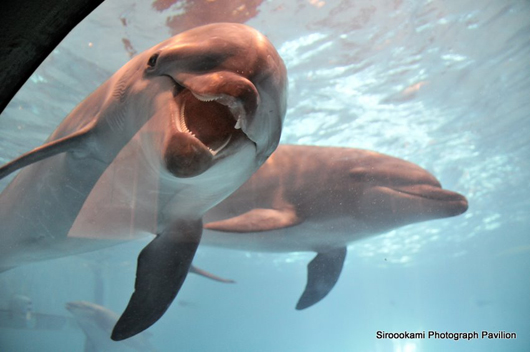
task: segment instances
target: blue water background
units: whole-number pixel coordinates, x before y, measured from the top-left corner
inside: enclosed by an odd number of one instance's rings
[[[307,265],[313,253],[271,254],[243,252],[200,247],[195,262],[199,267],[236,280],[236,285],[221,284],[190,275],[174,303],[163,318],[151,328],[153,344],[162,351],[530,351],[530,211],[530,1],[483,0],[303,1],[263,1],[256,17],[246,22],[267,34],[285,60],[289,74],[289,107],[281,143],[341,146],[370,149],[415,162],[433,173],[446,188],[466,195],[470,210],[458,217],[412,225],[351,245],[340,280],[327,298],[301,313],[293,308],[305,285]],[[169,37],[166,18],[179,7],[156,13],[147,1],[108,0],[78,26],[39,68],[0,117],[0,160],[1,164],[41,144],[71,109],[130,58],[121,39],[128,38],[138,53]],[[133,288],[137,254],[147,241],[138,241],[97,252],[28,265],[0,274],[0,308],[6,308],[13,293],[32,297],[34,312],[69,316],[63,305],[69,301],[102,299],[105,306],[119,313],[125,308]],[[84,336],[79,329],[39,330],[2,328],[0,332],[0,351],[83,351]],[[506,331],[517,332],[517,340],[376,340],[375,335],[380,329],[389,332],[436,330],[441,332]],[[8,183],[2,179],[0,190]]]

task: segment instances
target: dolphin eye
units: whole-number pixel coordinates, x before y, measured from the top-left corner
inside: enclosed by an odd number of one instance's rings
[[[159,56],[159,54],[157,53],[155,54],[154,54],[149,58],[148,63],[147,62],[148,67],[153,68],[156,64],[157,60]]]

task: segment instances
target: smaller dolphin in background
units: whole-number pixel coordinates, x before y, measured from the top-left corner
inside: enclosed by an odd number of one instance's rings
[[[408,161],[366,150],[330,147],[281,145],[264,165],[241,187],[229,197],[211,210],[204,217],[205,229],[226,232],[221,234],[206,230],[201,244],[247,251],[291,252],[310,251],[318,253],[309,264],[307,285],[296,307],[300,310],[312,306],[328,294],[339,278],[346,255],[348,245],[360,239],[381,234],[408,224],[454,216],[464,213],[468,207],[467,198],[457,193],[442,189],[439,181],[424,169]]]
[[[142,351],[140,352],[155,351],[149,340],[150,332],[144,332],[140,333],[135,336],[123,341],[113,341],[110,337],[113,328],[119,318],[118,314],[102,306],[86,301],[67,302],[65,307],[74,317],[77,323],[84,332],[87,338],[85,351],[97,352],[101,351],[109,352]]]

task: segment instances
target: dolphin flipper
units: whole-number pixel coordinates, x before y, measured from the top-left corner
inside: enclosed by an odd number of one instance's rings
[[[214,230],[228,232],[237,232],[244,233],[251,232],[268,231],[293,226],[298,224],[302,221],[297,215],[295,211],[292,207],[287,207],[280,210],[272,209],[257,208],[235,217],[219,221],[207,223],[203,228]]]
[[[18,158],[0,167],[0,179],[1,179],[17,170],[34,163],[64,152],[78,150],[84,145],[90,137],[92,129],[91,127],[86,127],[65,137],[52,141],[34,149],[31,151],[24,154]]]
[[[224,283],[235,283],[235,281],[231,279],[226,279],[215,275],[197,267],[193,265],[191,265],[189,271],[191,273],[193,273],[204,277],[212,280]]]
[[[139,333],[151,326],[164,314],[179,291],[186,277],[199,243],[202,232],[202,222],[198,220],[185,222],[179,221],[168,227],[163,233],[159,235],[142,250],[138,258],[138,263],[135,286],[135,290],[126,309],[114,327],[111,338],[116,341],[123,340]]]
[[[305,290],[299,300],[296,307],[297,310],[301,310],[309,307],[315,304],[325,297],[331,290],[337,282],[342,270],[347,251],[346,247],[336,249],[322,253],[318,253],[314,259],[308,264],[308,278]]]

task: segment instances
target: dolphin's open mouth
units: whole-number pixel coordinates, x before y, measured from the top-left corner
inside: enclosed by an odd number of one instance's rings
[[[182,132],[188,133],[200,141],[214,156],[228,145],[234,135],[240,131],[242,122],[245,116],[244,110],[237,101],[233,98],[225,96],[201,96],[187,89],[183,89],[175,98],[180,109],[179,113],[176,119],[177,128]]]

